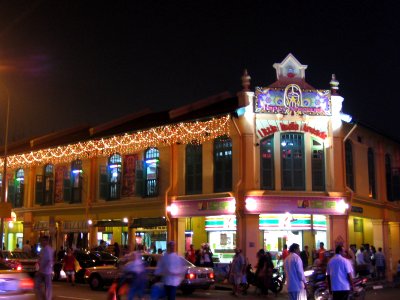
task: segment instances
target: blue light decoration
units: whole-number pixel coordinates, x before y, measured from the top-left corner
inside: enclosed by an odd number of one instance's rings
[[[257,113],[264,113],[296,115],[304,115],[327,116],[332,115],[331,98],[331,94],[329,90],[303,90],[297,85],[293,84],[289,84],[285,89],[256,87],[255,97],[256,97],[254,112]]]

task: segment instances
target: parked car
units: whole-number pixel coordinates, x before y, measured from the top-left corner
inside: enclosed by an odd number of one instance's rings
[[[34,283],[32,278],[25,272],[18,271],[10,269],[10,267],[0,261],[0,299],[17,300],[35,300],[36,298],[34,291]]]
[[[75,257],[79,263],[81,268],[76,274],[75,279],[78,282],[85,282],[84,276],[87,268],[98,266],[105,266],[109,265],[114,266],[118,263],[118,258],[111,254],[107,252],[95,251],[75,251],[74,254]],[[54,271],[53,280],[58,280],[62,278],[61,274],[62,272],[62,267],[63,261],[59,261],[54,264],[53,271]]]
[[[32,277],[38,269],[39,268],[38,261],[38,256],[34,254],[21,251],[12,251],[12,256],[20,263],[22,267],[22,271],[28,272]]]
[[[197,289],[208,289],[214,282],[214,272],[212,268],[197,267],[182,257],[181,258],[183,263],[186,268],[183,275],[183,279],[179,287],[184,293],[189,294],[193,293]],[[107,266],[86,268],[85,278],[92,290],[97,290],[101,289],[105,286],[110,286],[113,282],[121,277],[124,265],[124,261],[122,259],[119,266]],[[142,259],[145,265],[148,278],[149,288],[155,281],[156,276],[154,274],[158,260],[163,256],[158,254],[142,254]]]

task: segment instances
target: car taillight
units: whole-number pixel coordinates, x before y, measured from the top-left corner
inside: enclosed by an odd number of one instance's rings
[[[210,279],[214,279],[214,273],[209,273],[209,277]]]
[[[34,283],[32,279],[30,278],[24,278],[20,280],[19,285],[21,289],[26,290],[32,290],[34,287]]]
[[[192,280],[196,278],[196,275],[192,273],[188,273],[187,275],[186,273],[186,279],[188,279]]]

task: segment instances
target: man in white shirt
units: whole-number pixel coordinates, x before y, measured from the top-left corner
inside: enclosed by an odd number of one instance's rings
[[[336,255],[330,260],[327,266],[327,277],[329,289],[330,293],[333,295],[333,300],[347,300],[350,292],[352,289],[352,270],[351,263],[344,257],[345,251],[344,247],[340,245],[341,246],[337,246],[335,251]]]
[[[293,243],[289,249],[289,254],[284,261],[284,268],[286,276],[287,283],[287,287],[290,300],[296,300],[301,298],[300,295],[305,292],[305,288],[306,280],[304,275],[303,264],[301,259],[299,255],[300,253],[300,248],[299,244]]]
[[[175,253],[175,243],[171,240],[167,245],[167,253],[159,260],[155,274],[162,276],[162,280],[164,284],[165,292],[168,300],[175,300],[176,294],[176,290],[179,285],[183,279],[185,271],[185,267],[183,263],[183,259]]]

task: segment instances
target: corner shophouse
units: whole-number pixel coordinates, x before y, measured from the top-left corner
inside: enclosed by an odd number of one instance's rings
[[[384,172],[381,156],[376,160],[374,169],[358,153],[364,149],[357,140],[357,130],[362,130],[361,125],[343,124],[341,109],[343,98],[337,93],[338,82],[332,79],[330,90],[317,90],[305,81],[305,67],[290,54],[280,63],[274,64],[278,80],[267,87],[256,87],[254,92],[250,90],[250,77],[245,73],[242,79],[243,90],[233,97],[225,93],[170,111],[154,113],[145,111],[92,128],[80,128],[43,137],[10,149],[7,178],[10,193],[8,200],[13,203],[16,219],[13,228],[6,227],[6,244],[10,247],[20,238],[36,241],[39,235],[47,233],[53,237],[53,246],[68,245],[79,247],[93,247],[102,239],[112,243],[128,244],[131,249],[139,243],[164,249],[167,238],[177,241],[179,252],[183,254],[191,242],[199,249],[201,243],[208,242],[216,256],[222,261],[230,261],[235,247],[241,248],[254,265],[256,252],[262,247],[270,251],[280,251],[284,243],[297,243],[315,248],[322,240],[329,249],[338,243],[351,244],[369,243],[384,248],[391,262],[397,261],[399,254],[392,249],[398,249],[398,204],[385,197],[385,180],[377,174],[375,198],[369,196],[370,172]],[[396,183],[395,168],[399,163],[398,144],[374,133],[365,136],[365,144],[373,134],[379,142],[379,153],[386,152],[386,146],[390,145],[392,191]],[[353,142],[353,158],[352,162],[344,145]],[[353,190],[349,185],[350,175],[355,182]],[[351,175],[349,163],[355,169]],[[370,226],[378,222],[381,226]]]

